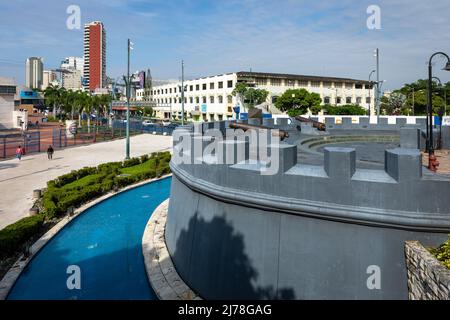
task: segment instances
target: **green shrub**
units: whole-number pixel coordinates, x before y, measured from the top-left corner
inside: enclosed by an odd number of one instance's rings
[[[447,241],[437,248],[433,249],[430,250],[432,254],[448,268],[450,268],[450,237]]]
[[[149,160],[149,156],[146,154],[140,157],[140,162],[141,164],[147,162]]]
[[[123,163],[123,168],[125,168],[135,166],[140,164],[141,163],[139,158],[130,158],[132,159],[125,160]]]
[[[34,236],[38,234],[43,224],[44,220],[44,216],[39,214],[34,216],[24,218],[20,220],[15,223],[8,226],[0,231],[0,258],[3,258],[15,253],[15,252],[20,251],[24,244],[28,241]]]

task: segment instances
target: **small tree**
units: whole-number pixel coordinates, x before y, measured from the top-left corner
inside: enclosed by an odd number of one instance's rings
[[[315,93],[311,93],[304,89],[288,89],[278,98],[275,104],[277,108],[284,112],[287,112],[289,116],[295,116],[307,113],[308,108],[316,108],[320,105],[322,101],[319,94]]]

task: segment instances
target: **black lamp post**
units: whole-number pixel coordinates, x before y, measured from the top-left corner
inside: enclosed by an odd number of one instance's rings
[[[439,55],[443,55],[447,58],[447,62],[444,70],[450,71],[450,57],[446,53],[440,52],[436,52],[431,56],[429,60],[428,71],[428,98],[427,109],[428,113],[427,118],[427,143],[429,158],[429,163],[428,168],[433,171],[435,171],[438,164],[434,155],[433,127],[432,96],[432,81],[433,77],[432,72],[432,60],[435,56]]]

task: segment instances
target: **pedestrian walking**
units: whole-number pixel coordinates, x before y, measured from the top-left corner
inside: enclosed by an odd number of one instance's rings
[[[16,149],[15,154],[16,152],[16,158],[19,160],[21,160],[22,155],[22,151],[23,151],[22,147],[19,145]]]
[[[50,144],[47,150],[48,159],[51,160],[52,160],[53,155],[54,151],[54,150]]]

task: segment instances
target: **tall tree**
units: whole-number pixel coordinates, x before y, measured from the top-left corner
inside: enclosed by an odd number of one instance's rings
[[[304,89],[288,89],[278,98],[275,104],[277,108],[282,111],[286,112],[291,116],[301,115],[306,113],[308,109],[316,108],[320,105],[322,101],[319,94],[315,93],[311,93]]]

